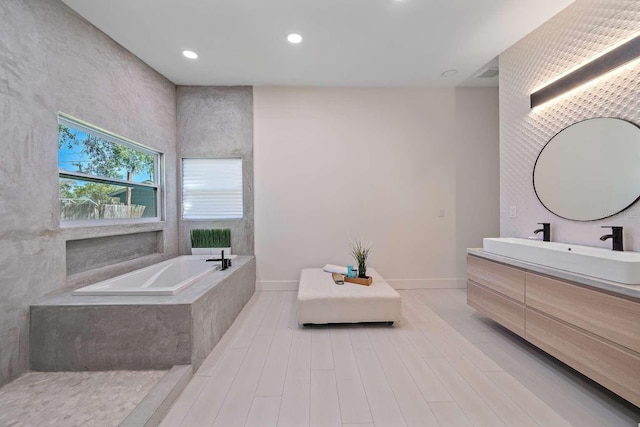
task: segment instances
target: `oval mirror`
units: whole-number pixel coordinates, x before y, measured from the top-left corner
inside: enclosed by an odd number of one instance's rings
[[[567,219],[582,221],[588,221],[600,219],[616,214],[633,204],[640,196],[640,128],[634,124],[621,119],[609,118],[595,118],[576,123],[562,130],[543,147],[535,163],[533,175],[534,190],[541,203],[554,214]]]

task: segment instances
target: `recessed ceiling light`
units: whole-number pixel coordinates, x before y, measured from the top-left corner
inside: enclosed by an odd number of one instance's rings
[[[457,74],[457,70],[453,69],[449,69],[451,70],[447,70],[441,73],[441,77],[444,78],[452,77],[453,76]]]
[[[196,59],[198,58],[198,54],[190,50],[183,50],[182,53],[186,58],[192,59]]]
[[[301,43],[302,39],[302,35],[296,33],[292,33],[287,36],[287,40],[291,43],[293,44],[297,44]]]

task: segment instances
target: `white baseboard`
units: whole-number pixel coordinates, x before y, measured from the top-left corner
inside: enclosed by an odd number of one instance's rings
[[[282,280],[280,281],[256,281],[256,291],[297,291],[299,282],[298,280]]]
[[[452,288],[466,288],[466,279],[456,278],[450,278],[448,279],[384,279],[395,289],[405,290],[416,289]],[[299,281],[295,280],[282,280],[280,281],[256,281],[256,291],[297,291]]]

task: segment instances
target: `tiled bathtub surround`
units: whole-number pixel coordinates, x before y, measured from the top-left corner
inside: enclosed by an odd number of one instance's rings
[[[196,370],[226,331],[242,308],[253,294],[255,289],[255,257],[242,256],[234,259],[234,266],[225,271],[214,272],[173,296],[74,296],[69,293],[52,298],[31,307],[30,364],[32,369],[47,371],[72,371],[126,369],[167,369],[175,365],[192,365]]]
[[[603,232],[600,225],[619,225],[625,228],[625,249],[640,251],[640,236],[640,203],[611,218],[592,222],[579,222],[566,220],[552,214],[544,208],[535,195],[532,183],[533,168],[538,154],[548,140],[565,127],[582,120],[595,117],[616,117],[640,124],[640,61],[612,72],[533,110],[529,106],[529,94],[600,54],[640,33],[640,3],[636,0],[578,0],[500,56],[500,184],[501,236],[529,237],[539,222],[551,222],[553,240],[593,246],[609,247],[610,242],[601,242],[598,238]],[[510,206],[517,206],[517,218],[509,218]]]

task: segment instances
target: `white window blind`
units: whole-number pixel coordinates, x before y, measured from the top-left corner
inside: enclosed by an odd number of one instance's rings
[[[183,219],[197,220],[202,219],[237,219],[243,217],[243,193],[242,170],[242,159],[232,158],[234,159],[182,159],[182,166],[183,175],[182,184],[182,211]]]

